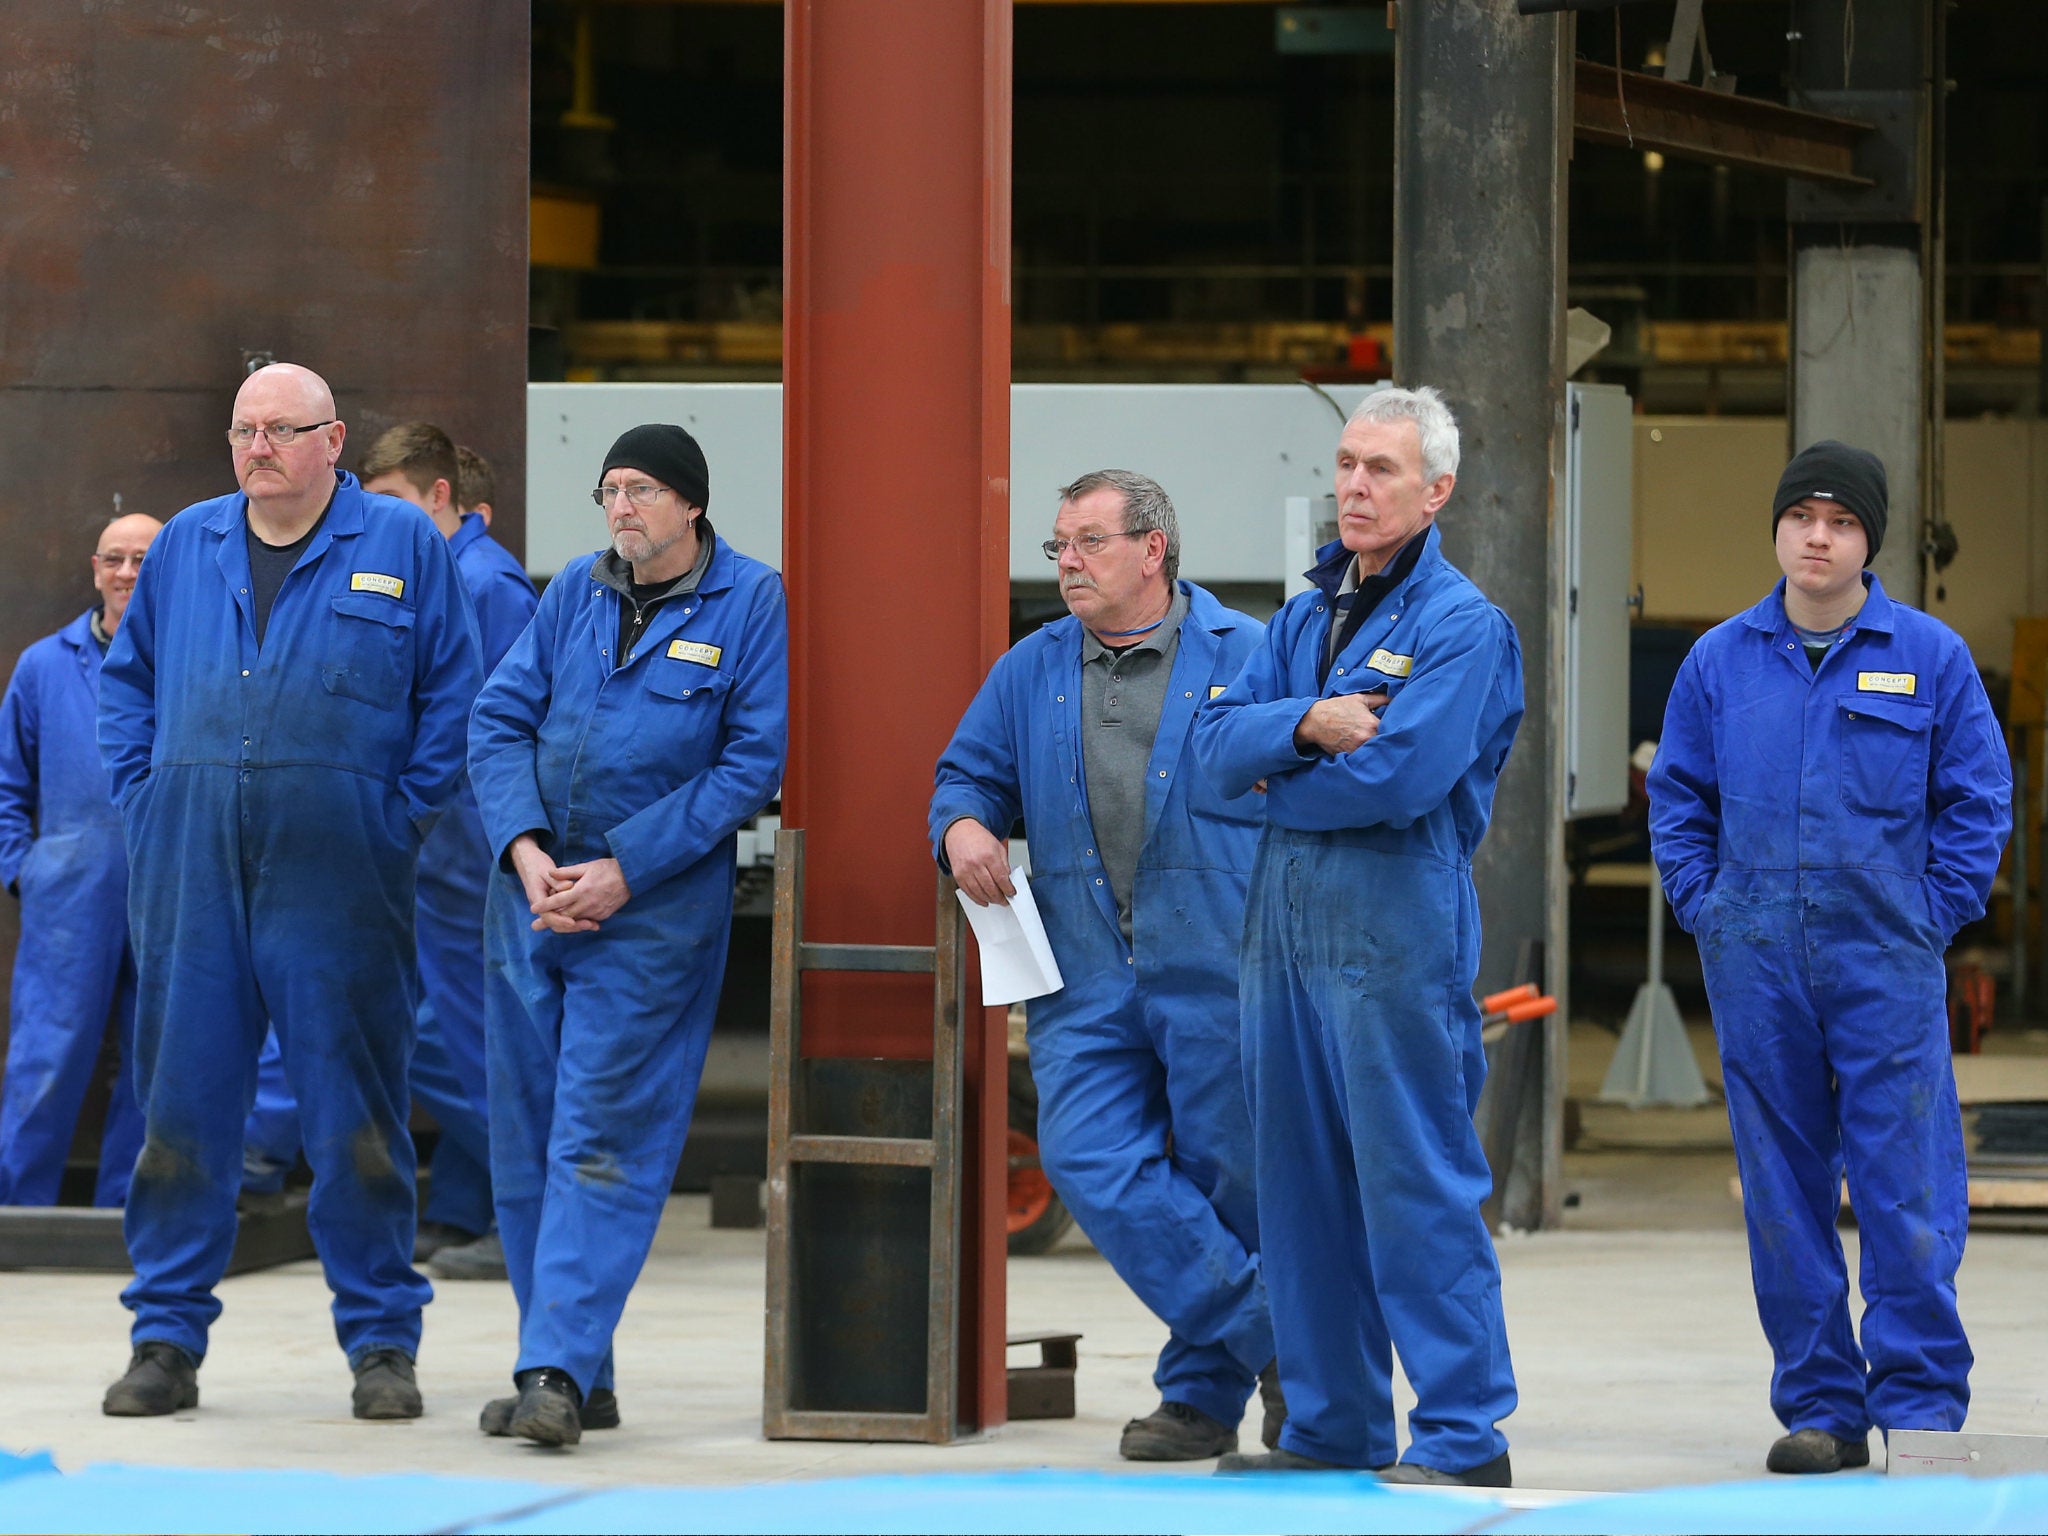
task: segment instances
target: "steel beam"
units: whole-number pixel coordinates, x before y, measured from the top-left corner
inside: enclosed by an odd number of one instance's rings
[[[1855,148],[1871,131],[1869,123],[1703,88],[1581,58],[1575,73],[1575,132],[1580,139],[1747,169],[1783,174],[1850,189],[1870,187],[1872,179],[1855,168]]]
[[[808,834],[804,932],[824,944],[931,945],[933,872],[924,825],[935,759],[1007,638],[1011,72],[1011,0],[790,0],[785,13],[784,560],[792,623],[792,728],[782,821]],[[964,1425],[1000,1425],[1006,1415],[1003,1286],[1007,1047],[999,1012],[972,1010],[967,1030],[960,1415]],[[815,975],[803,979],[804,1048],[817,1056],[920,1057],[931,1054],[931,979],[913,974]]]
[[[1439,519],[1447,555],[1508,613],[1521,638],[1527,713],[1496,795],[1492,827],[1475,864],[1484,934],[1481,991],[1539,979],[1564,1002],[1566,981],[1557,679],[1564,628],[1554,612],[1563,557],[1555,511],[1565,437],[1563,376],[1566,161],[1572,123],[1570,18],[1523,19],[1505,5],[1479,6],[1464,0],[1402,0],[1397,13],[1394,334],[1397,383],[1443,388],[1462,425],[1463,459],[1458,485]],[[1545,1050],[1529,1085],[1496,1072],[1481,1117],[1497,1113],[1501,1094],[1525,1091],[1541,1100],[1511,1117],[1518,1130],[1511,1174],[1496,1165],[1506,1219],[1527,1228],[1555,1218],[1559,1209],[1565,1008],[1543,1025]],[[1523,954],[1547,956],[1547,975],[1515,975]]]

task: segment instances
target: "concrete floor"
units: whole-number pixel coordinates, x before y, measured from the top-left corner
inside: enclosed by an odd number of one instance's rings
[[[1120,1424],[1155,1403],[1148,1375],[1164,1332],[1077,1232],[1052,1254],[1010,1263],[1010,1328],[1082,1331],[1076,1420],[1022,1423],[953,1448],[764,1441],[760,1436],[764,1235],[710,1229],[705,1197],[675,1198],[618,1336],[625,1427],[560,1454],[477,1434],[476,1409],[506,1389],[516,1314],[506,1286],[444,1283],[428,1313],[420,1373],[429,1413],[415,1424],[364,1425],[348,1417],[348,1372],[332,1341],[319,1267],[308,1262],[226,1281],[198,1411],[159,1421],[108,1420],[98,1413],[99,1394],[127,1359],[118,1276],[0,1273],[13,1392],[0,1397],[0,1449],[52,1449],[64,1468],[99,1462],[445,1473],[599,1483],[743,1483],[870,1473],[1049,1467],[1205,1475],[1208,1465],[1143,1469],[1116,1461]],[[1507,1314],[1523,1406],[1506,1424],[1521,1487],[1589,1491],[1754,1478],[1777,1428],[1765,1402],[1770,1360],[1755,1319],[1725,1123],[1717,1110],[1634,1114],[1588,1106],[1581,1149],[1566,1156],[1571,1205],[1564,1230],[1501,1238]],[[1974,1233],[1960,1280],[1964,1313],[1977,1354],[1971,1429],[2048,1436],[2048,1234]],[[1595,1071],[1603,1036],[1574,1030],[1575,1079]],[[1856,1234],[1843,1231],[1853,1275]]]

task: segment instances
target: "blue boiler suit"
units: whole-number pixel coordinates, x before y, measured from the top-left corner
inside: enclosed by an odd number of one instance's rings
[[[103,669],[99,740],[124,818],[131,866],[130,917],[138,968],[137,1067],[147,1132],[127,1204],[125,1232],[137,1275],[122,1297],[135,1314],[134,1340],[169,1342],[200,1358],[220,1305],[212,1294],[234,1243],[244,1124],[266,1021],[275,1025],[315,1176],[307,1219],[333,1292],[337,1337],[352,1363],[379,1347],[416,1355],[427,1285],[412,1269],[414,1163],[407,1086],[417,995],[412,915],[417,848],[459,778],[464,712],[480,684],[474,625],[447,542],[417,508],[362,491],[354,475],[340,472],[325,521],[279,590],[259,649],[251,604],[244,497],[239,493],[187,508],[159,534]]]
[[[1815,1428],[1860,1443],[1871,1427],[1958,1430],[1964,1421],[1972,1356],[1957,1311],[1955,1283],[1968,1223],[1965,1152],[1946,1021],[1944,951],[1958,928],[1982,914],[2010,825],[2010,775],[2002,735],[1964,642],[1940,621],[1891,600],[1868,572],[1865,604],[1815,670],[1791,628],[1780,586],[1755,607],[1707,632],[1680,666],[1648,784],[1654,854],[1677,921],[1698,938],[1741,1177],[1758,1311],[1775,1358],[1770,1404],[1787,1429]],[[1836,1221],[1845,1171],[1861,1237],[1862,1340],[1858,1349]]]
[[[497,870],[488,895],[486,1001],[493,1181],[500,1234],[521,1317],[517,1373],[547,1365],[568,1372],[581,1394],[615,1386],[611,1338],[654,1236],[684,1142],[719,999],[732,916],[738,829],[778,792],[788,747],[788,649],[785,604],[779,575],[717,538],[697,591],[661,603],[629,656],[617,659],[621,597],[592,578],[593,556],[573,562],[547,587],[535,616],[484,687],[472,717],[470,771]],[[527,900],[507,858],[511,843],[531,831],[558,865],[617,858],[631,897],[596,933],[533,933]]]
[[[946,828],[965,816],[1005,839],[1022,816],[1031,851],[1033,896],[1066,985],[1027,1004],[1030,1062],[1038,1089],[1040,1158],[1054,1188],[1120,1276],[1171,1331],[1153,1377],[1163,1400],[1186,1404],[1228,1426],[1238,1423],[1258,1372],[1273,1359],[1273,1332],[1259,1260],[1260,1227],[1240,1042],[1236,954],[1263,805],[1243,788],[1225,797],[1194,769],[1187,738],[1199,706],[1234,679],[1264,628],[1190,582],[1179,583],[1189,597],[1146,775],[1145,834],[1131,893],[1132,938],[1127,944],[1095,842],[1083,761],[1082,624],[1068,615],[1020,642],[995,664],[938,763],[928,825],[940,865]]]
[[[102,1139],[94,1200],[98,1206],[122,1205],[143,1136],[133,1077],[134,970],[128,944],[126,859],[119,816],[96,743],[97,693],[103,657],[87,612],[23,651],[0,707],[0,881],[21,898],[20,939],[13,968],[5,1077],[0,1083],[0,1205],[53,1205],[89,1082],[110,1023],[116,1034],[120,1059]]]
[[[415,921],[421,985],[418,1033],[411,1073],[412,1096],[432,1114],[441,1132],[432,1157],[424,1218],[478,1234],[494,1224],[489,1172],[487,1079],[484,1048],[483,947],[485,897],[492,860],[466,772],[419,851]],[[512,554],[490,537],[482,516],[466,512],[449,542],[478,623],[483,675],[488,676],[530,619],[538,601],[530,581]],[[298,1118],[274,1033],[265,1038],[255,1101],[245,1129],[245,1189],[280,1188],[299,1152]]]
[[[1485,1073],[1480,1012],[1471,995],[1480,957],[1480,923],[1469,863],[1489,823],[1494,787],[1523,713],[1521,658],[1512,624],[1442,554],[1434,525],[1410,573],[1385,594],[1318,680],[1350,552],[1334,542],[1320,551],[1312,588],[1287,602],[1238,680],[1201,712],[1193,738],[1198,761],[1225,795],[1265,779],[1267,825],[1253,873],[1242,960],[1243,1007],[1266,1275],[1289,1414],[1282,1448],[1339,1465],[1377,1468],[1396,1460],[1390,1342],[1417,1394],[1406,1460],[1454,1473],[1485,1464],[1507,1448],[1496,1426],[1516,1405],[1494,1249],[1479,1212],[1492,1181],[1472,1119]],[[1347,755],[1301,754],[1292,733],[1317,697],[1385,691],[1379,735]]]

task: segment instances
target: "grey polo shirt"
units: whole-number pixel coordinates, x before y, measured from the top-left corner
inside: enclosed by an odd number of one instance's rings
[[[1136,867],[1144,842],[1148,766],[1169,683],[1181,625],[1190,607],[1187,596],[1176,583],[1172,604],[1159,626],[1121,651],[1112,650],[1082,627],[1082,731],[1083,765],[1095,844],[1118,909],[1121,930],[1128,943],[1132,934],[1131,901]]]

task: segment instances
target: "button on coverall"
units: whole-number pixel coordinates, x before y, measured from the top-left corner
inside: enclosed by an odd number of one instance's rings
[[[279,590],[259,651],[251,604],[244,499],[239,493],[185,509],[158,536],[102,671],[101,748],[124,816],[131,867],[130,918],[138,969],[137,1064],[147,1132],[127,1205],[125,1233],[137,1275],[122,1297],[135,1314],[134,1340],[171,1342],[199,1358],[220,1305],[212,1294],[234,1243],[243,1128],[267,1019],[275,1024],[315,1178],[307,1219],[333,1293],[337,1336],[352,1363],[379,1347],[416,1354],[428,1285],[411,1268],[415,1193],[407,1079],[418,991],[412,915],[418,842],[458,781],[465,708],[480,684],[474,625],[446,539],[416,507],[362,491],[353,475],[341,473],[325,521]]]
[[[718,540],[698,589],[658,605],[629,657],[617,658],[621,597],[591,577],[592,556],[574,561],[546,589],[535,617],[484,687],[471,722],[471,774],[497,870],[488,896],[486,996],[493,1180],[501,1238],[521,1317],[517,1372],[548,1365],[568,1372],[583,1395],[614,1384],[611,1337],[651,1244],[680,1157],[719,999],[733,909],[737,830],[777,793],[787,753],[787,624],[778,574]],[[609,857],[619,861],[631,897],[593,933],[532,932],[528,901],[505,859],[512,842],[533,831],[558,866]]]
[[[1492,1184],[1472,1118],[1484,1076],[1480,1013],[1471,993],[1480,957],[1480,925],[1469,863],[1489,823],[1494,787],[1523,712],[1520,651],[1511,623],[1443,555],[1433,526],[1412,571],[1386,594],[1318,681],[1349,552],[1337,543],[1320,550],[1312,589],[1288,601],[1236,683],[1204,709],[1193,734],[1197,758],[1226,795],[1265,779],[1267,824],[1252,878],[1242,964],[1246,1065],[1256,1142],[1263,1255],[1289,1415],[1282,1448],[1349,1467],[1379,1467],[1396,1459],[1389,1340],[1417,1394],[1406,1461],[1457,1473],[1490,1461],[1507,1447],[1496,1426],[1517,1402],[1501,1310],[1498,1264],[1479,1210]],[[1292,733],[1318,696],[1387,692],[1378,736],[1346,755],[1301,754]]]
[[[1760,1318],[1774,1354],[1771,1406],[1787,1429],[1815,1428],[1860,1444],[1871,1427],[1958,1430],[1964,1421],[1972,1356],[1957,1311],[1955,1284],[1968,1222],[1964,1146],[1946,1022],[1943,953],[1958,928],[1981,915],[2010,825],[2010,777],[2003,739],[1965,643],[1937,619],[1889,600],[1876,576],[1866,574],[1867,599],[1815,670],[1783,611],[1783,583],[1758,605],[1702,636],[1678,671],[1649,783],[1654,854],[1676,919],[1697,938],[1724,1072]],[[1859,1228],[1863,1317],[1859,1351],[1836,1221],[1845,1171]]]
[[[1077,1220],[1133,1291],[1171,1329],[1153,1378],[1164,1400],[1188,1405],[1228,1426],[1238,1423],[1257,1374],[1273,1357],[1273,1337],[1258,1255],[1259,1229],[1240,1041],[1236,954],[1263,806],[1245,789],[1225,798],[1193,767],[1187,737],[1199,705],[1231,681],[1261,638],[1263,626],[1184,581],[1188,601],[1146,776],[1145,835],[1133,883],[1129,944],[1096,847],[1084,769],[1082,624],[1069,615],[1022,641],[995,664],[938,763],[929,826],[941,865],[945,829],[968,816],[1002,839],[1022,816],[1031,851],[1031,888],[1066,985],[1026,1004],[1044,1171]]]
[[[96,741],[97,697],[102,658],[88,612],[23,651],[0,708],[0,882],[20,895],[20,938],[13,971],[4,1084],[0,1084],[0,1205],[54,1205],[84,1097],[111,1021],[120,1057],[102,1138],[95,1194],[97,1206],[122,1205],[143,1135],[133,1078],[133,966],[127,943],[127,864],[120,821]]]

